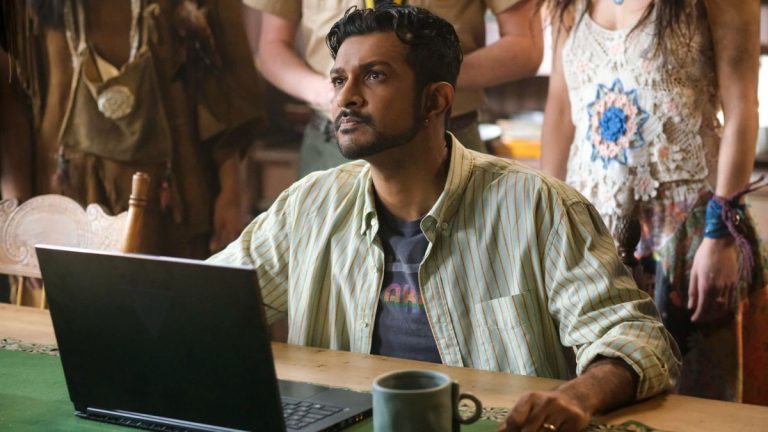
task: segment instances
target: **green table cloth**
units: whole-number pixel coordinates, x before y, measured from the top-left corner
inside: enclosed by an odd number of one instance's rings
[[[0,339],[0,431],[135,431],[137,429],[81,419],[74,415],[74,409],[69,397],[60,360],[55,347],[42,345],[30,345],[7,339]],[[481,420],[474,424],[462,427],[462,432],[475,432],[496,431],[500,420],[504,419],[508,411],[502,408],[485,408]],[[640,423],[630,422],[619,425],[610,425],[593,422],[585,432],[660,432]],[[374,430],[370,419],[346,430],[353,432],[368,432]]]
[[[73,406],[69,398],[59,357],[27,352],[0,349],[0,431],[136,431],[136,429],[81,419],[75,416]],[[495,431],[499,424],[494,420],[481,420],[475,424],[462,428],[462,431],[475,432]],[[360,432],[373,430],[372,422],[368,420],[347,430]]]

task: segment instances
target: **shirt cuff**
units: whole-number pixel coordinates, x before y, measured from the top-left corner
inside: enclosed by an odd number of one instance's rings
[[[636,338],[620,336],[598,341],[583,348],[577,355],[578,361],[577,372],[579,376],[598,356],[620,359],[626,362],[638,375],[638,382],[636,399],[641,399],[653,396],[674,386],[679,375],[680,363],[680,356],[676,349],[676,345],[666,336],[656,330],[656,343],[647,343],[639,346]],[[667,355],[662,354],[667,351]]]

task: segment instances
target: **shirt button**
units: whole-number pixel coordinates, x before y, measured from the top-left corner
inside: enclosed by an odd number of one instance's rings
[[[368,321],[362,321],[361,324],[363,328],[368,328],[369,325]]]
[[[448,231],[449,227],[449,224],[446,222],[442,222],[440,226],[443,231]]]

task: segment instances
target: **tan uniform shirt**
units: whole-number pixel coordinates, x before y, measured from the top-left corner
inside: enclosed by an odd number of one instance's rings
[[[291,20],[300,22],[296,37],[298,53],[308,64],[311,69],[323,75],[328,75],[333,63],[329,50],[325,43],[325,37],[333,24],[341,17],[347,9],[353,6],[364,7],[364,0],[312,0],[308,1],[296,0],[242,0],[245,4],[256,9]],[[495,14],[501,13],[521,0],[409,0],[407,4],[425,8],[453,24],[461,41],[462,48],[465,55],[485,45],[485,12],[488,8]],[[462,114],[479,108],[485,103],[483,89],[458,89],[453,108],[454,115]]]

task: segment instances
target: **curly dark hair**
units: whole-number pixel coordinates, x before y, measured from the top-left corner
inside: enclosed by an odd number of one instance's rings
[[[334,24],[326,37],[326,41],[334,60],[341,45],[348,37],[384,32],[394,32],[402,43],[410,47],[406,56],[406,62],[413,70],[418,90],[433,82],[447,82],[455,86],[463,57],[458,36],[450,23],[423,8],[384,3],[372,9],[359,9],[355,6],[348,9],[343,17]]]

